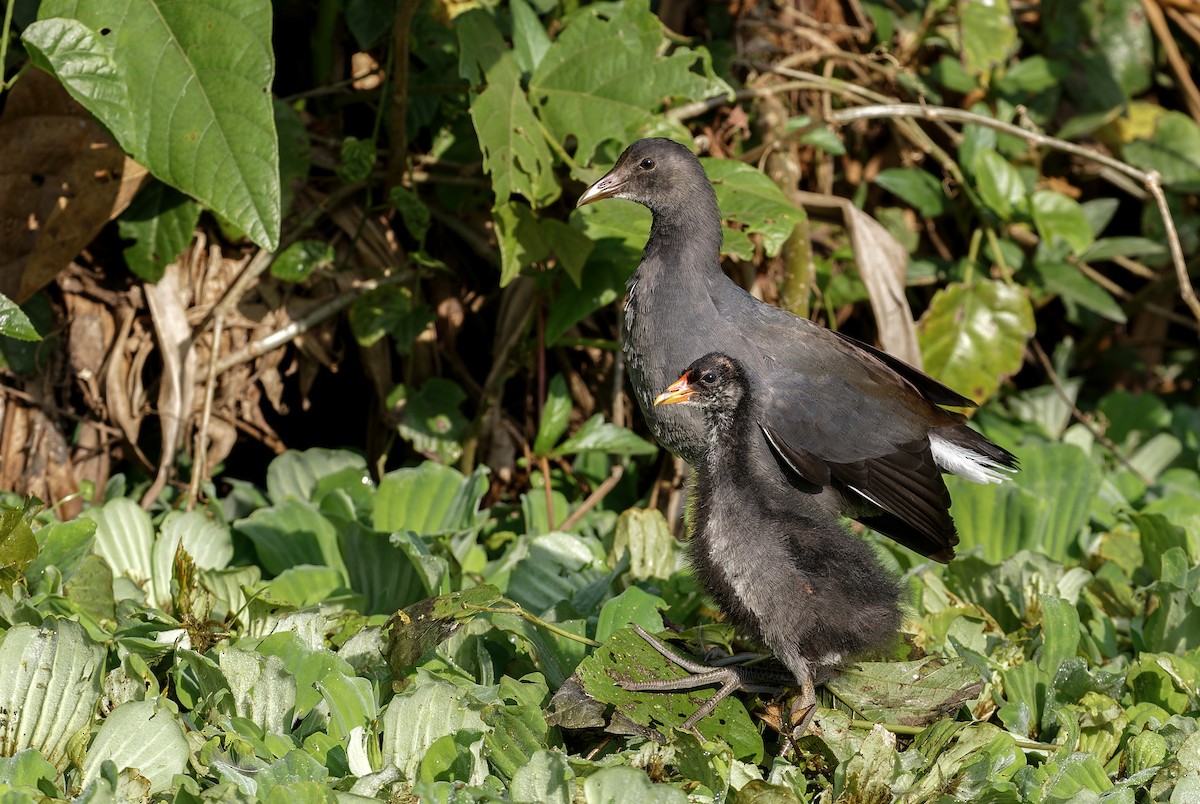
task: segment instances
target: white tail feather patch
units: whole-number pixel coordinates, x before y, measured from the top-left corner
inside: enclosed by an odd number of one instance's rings
[[[1015,470],[998,463],[986,456],[968,448],[948,441],[935,434],[931,434],[930,441],[935,462],[944,470],[974,482],[983,484],[1000,483],[1008,479]]]

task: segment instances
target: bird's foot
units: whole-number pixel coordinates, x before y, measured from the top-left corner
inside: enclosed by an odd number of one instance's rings
[[[716,694],[706,702],[682,724],[683,729],[694,732],[696,723],[713,712],[721,701],[736,691],[777,695],[793,681],[790,675],[744,665],[737,665],[729,663],[744,656],[728,657],[720,662],[709,665],[694,661],[679,654],[634,623],[633,628],[647,643],[668,660],[685,670],[692,675],[676,679],[620,682],[622,689],[633,691],[674,691],[695,689],[716,684],[721,685]]]

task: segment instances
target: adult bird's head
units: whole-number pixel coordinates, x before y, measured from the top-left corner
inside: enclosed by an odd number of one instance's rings
[[[577,207],[608,198],[621,198],[631,200],[649,208],[654,214],[657,222],[663,217],[681,222],[700,214],[715,222],[719,233],[719,216],[713,189],[698,159],[684,146],[666,138],[652,138],[636,141],[627,148],[610,171],[586,190],[579,198]]]

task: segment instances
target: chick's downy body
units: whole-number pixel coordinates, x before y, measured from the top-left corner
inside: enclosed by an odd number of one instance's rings
[[[681,384],[690,390],[681,401],[702,411],[707,445],[696,472],[688,553],[699,579],[737,630],[769,647],[801,684],[811,683],[812,664],[833,666],[865,654],[883,650],[896,640],[900,621],[898,586],[866,543],[846,532],[830,513],[803,500],[766,492],[779,482],[777,468],[764,471],[749,456],[748,444],[759,436],[751,390],[741,365],[724,354],[710,354],[695,362],[672,388],[678,393]]]

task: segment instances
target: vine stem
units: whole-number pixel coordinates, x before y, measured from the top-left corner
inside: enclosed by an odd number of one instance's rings
[[[1191,283],[1182,248],[1158,171],[1143,171],[1119,160],[1071,142],[973,112],[953,108],[910,103],[891,103],[837,110],[830,115],[830,122],[844,124],[860,120],[897,117],[935,122],[943,121],[984,126],[1022,139],[1030,145],[1061,151],[1099,164],[1141,183],[1155,200],[1166,233],[1169,250],[1182,297],[1196,319],[1200,323],[1200,302]]]
[[[511,606],[503,608],[496,608],[463,603],[463,608],[470,611],[489,614],[505,614],[519,617],[536,626],[542,628],[560,636],[594,648],[600,647],[601,643],[586,637],[565,630],[534,615],[512,601],[504,600]]]
[[[911,726],[887,723],[878,723],[874,721],[858,719],[850,719],[850,726],[854,728],[870,729],[877,725],[896,735],[905,736],[916,736],[925,731],[927,727],[921,726]],[[1062,745],[1044,743],[1020,738],[1014,736],[1014,742],[1016,746],[1024,750],[1035,750],[1056,751],[1062,748]]]

